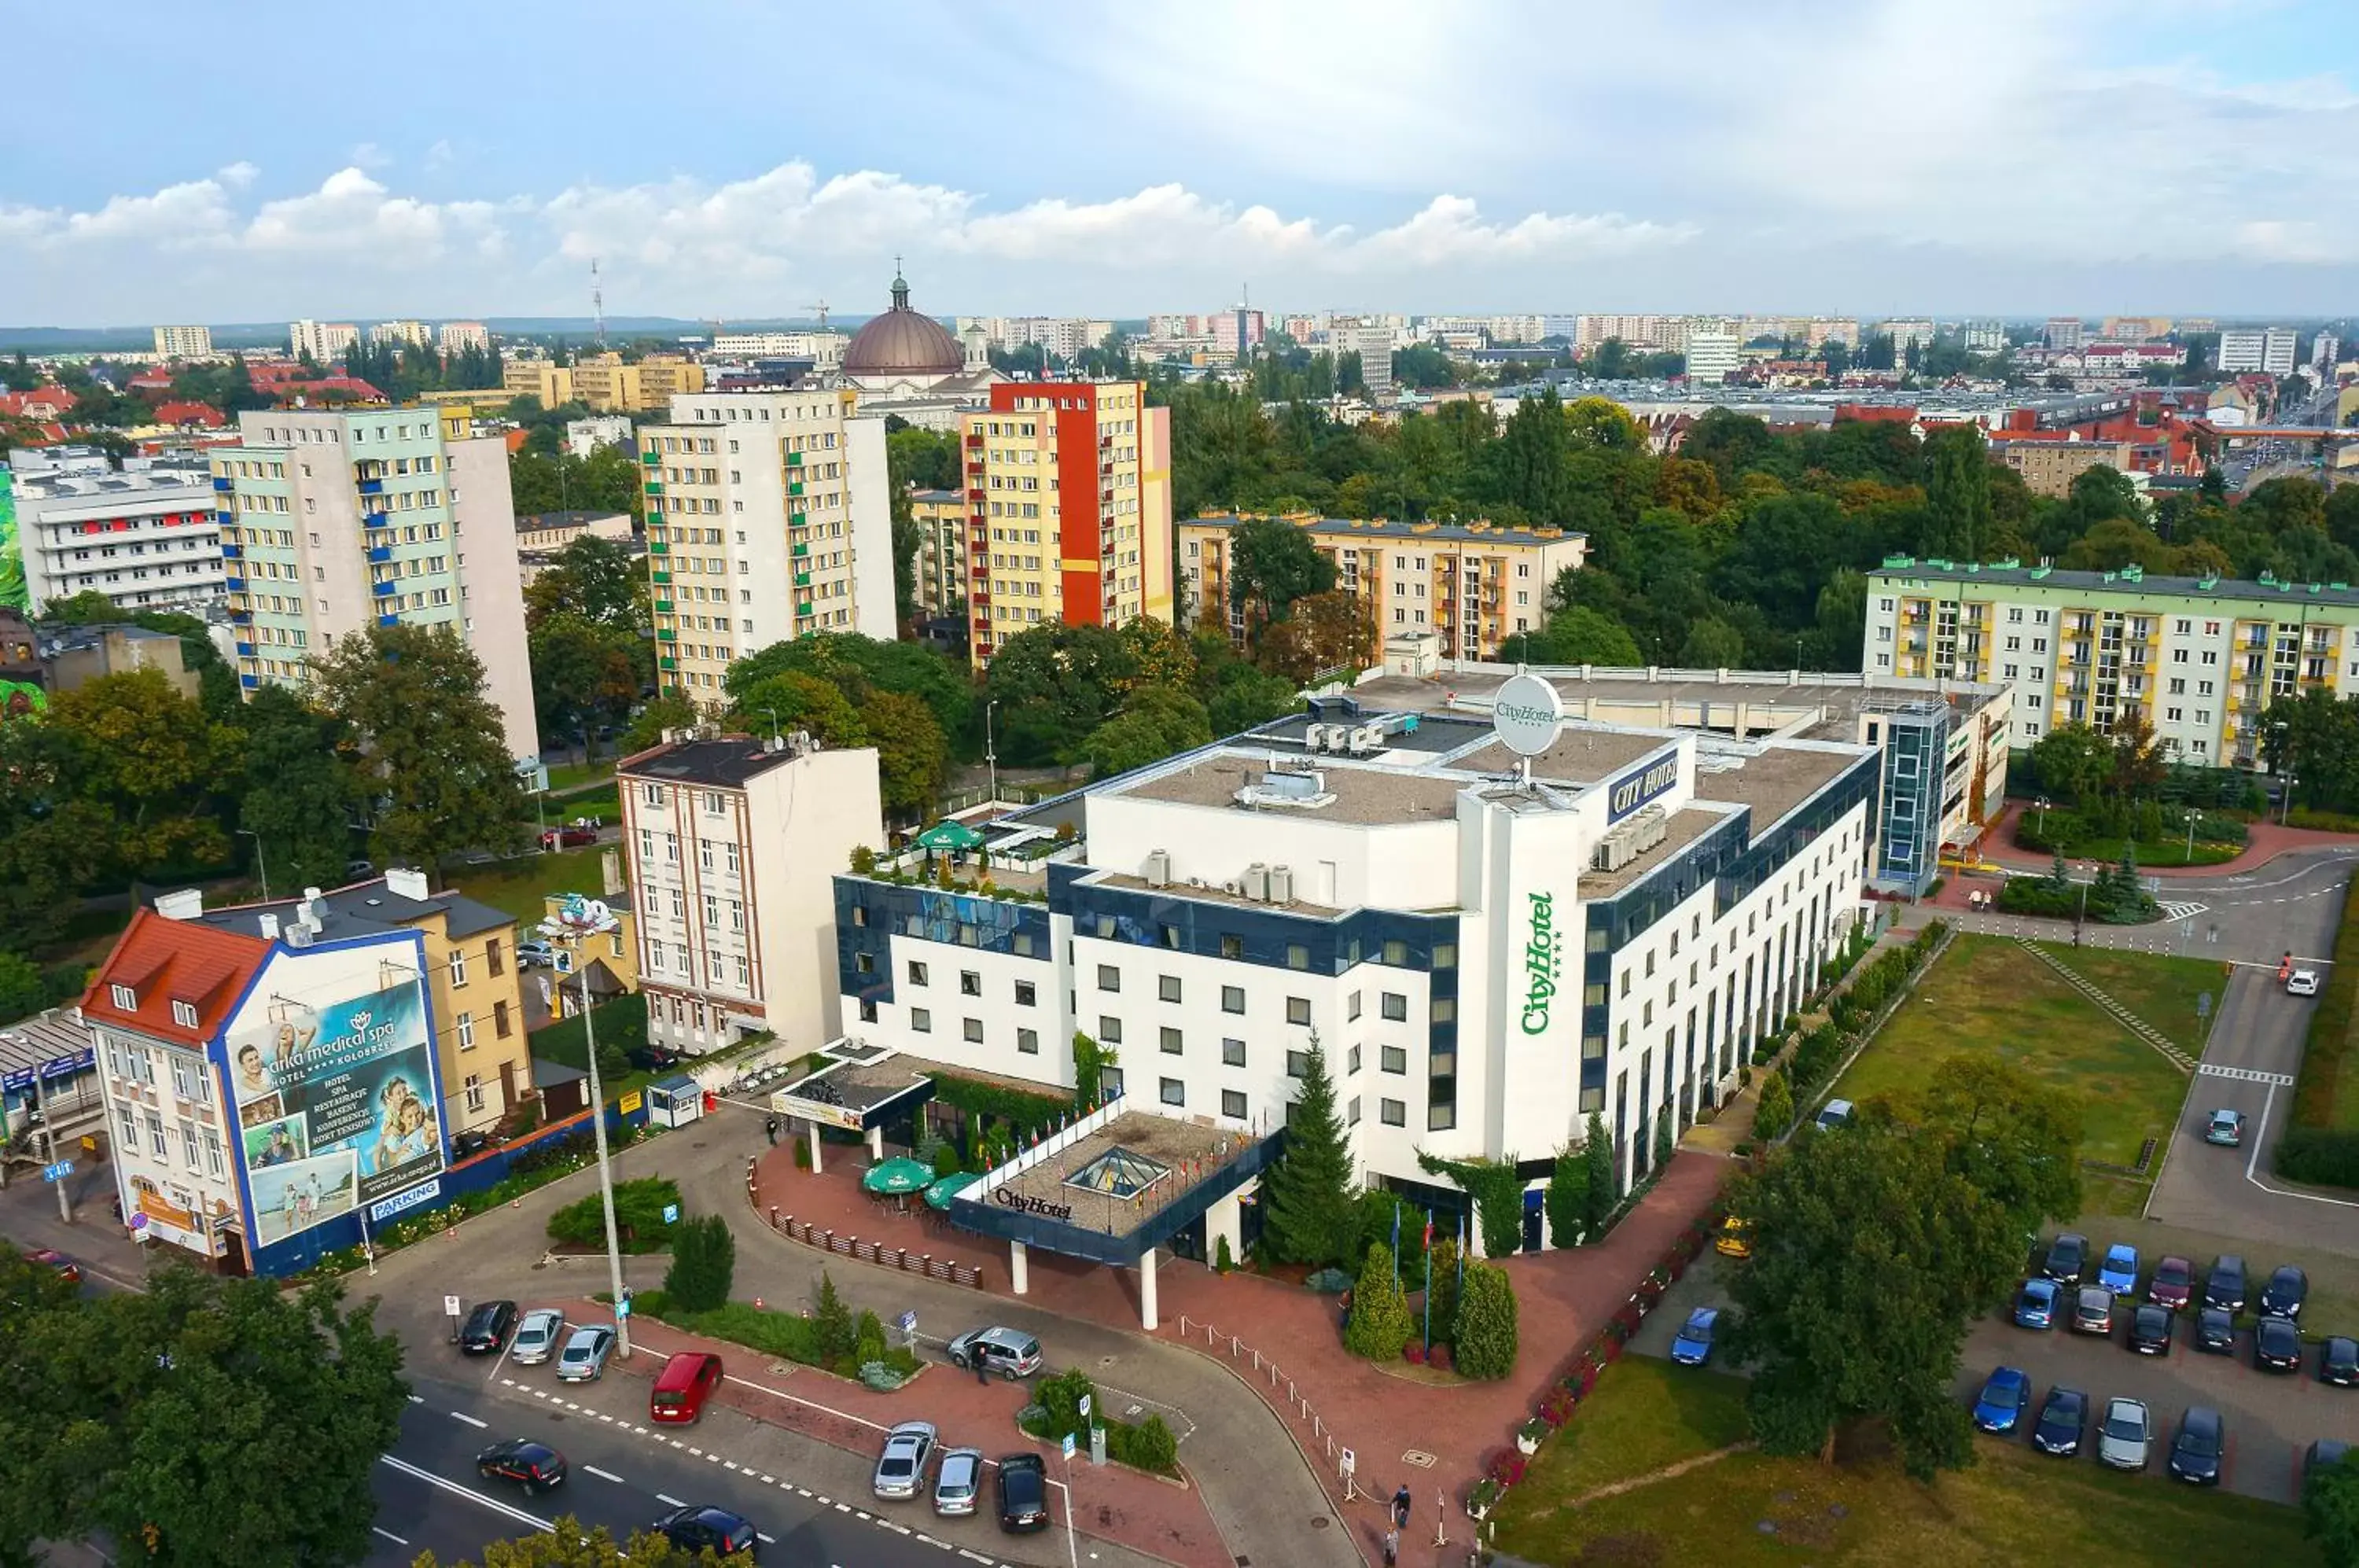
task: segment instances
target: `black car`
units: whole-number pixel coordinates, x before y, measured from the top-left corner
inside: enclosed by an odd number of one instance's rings
[[[2137,1307],[2132,1316],[2128,1340],[2129,1348],[2139,1355],[2168,1356],[2172,1341],[2176,1317],[2168,1309],[2149,1302]]]
[[[484,1151],[491,1147],[490,1136],[479,1131],[464,1131],[453,1135],[451,1141],[452,1157],[456,1160],[464,1160]]]
[[[2242,1258],[2232,1255],[2223,1255],[2217,1258],[2207,1279],[2203,1295],[2203,1305],[2223,1309],[2232,1313],[2242,1312],[2245,1306],[2247,1290],[2245,1266]]]
[[[2220,1412],[2211,1407],[2192,1406],[2185,1410],[2171,1448],[2167,1468],[2172,1476],[2196,1485],[2215,1486],[2220,1482],[2224,1448],[2224,1424]]]
[[[567,1466],[564,1457],[548,1445],[530,1440],[514,1438],[482,1450],[476,1458],[481,1477],[518,1482],[527,1493],[552,1490],[566,1479]]]
[[[2319,1375],[2321,1381],[2350,1387],[2359,1384],[2359,1339],[2338,1335],[2326,1339],[2322,1348]]]
[[[2042,1453],[2062,1456],[2075,1455],[2081,1445],[2088,1413],[2088,1396],[2079,1390],[2059,1386],[2053,1387],[2041,1406],[2032,1435],[2032,1445]]]
[[[2280,1373],[2299,1371],[2302,1352],[2299,1332],[2291,1319],[2277,1316],[2264,1316],[2256,1323],[2254,1335],[2254,1356],[2256,1368]]]
[[[683,1053],[663,1046],[651,1044],[632,1049],[625,1055],[630,1066],[636,1071],[652,1073],[668,1071],[685,1059]]]
[[[2257,1310],[2262,1314],[2298,1319],[2307,1294],[2307,1279],[2304,1271],[2296,1266],[2282,1266],[2274,1271],[2261,1295]]]
[[[2235,1332],[2232,1314],[2223,1308],[2206,1308],[2198,1313],[2195,1324],[2194,1343],[2197,1349],[2212,1354],[2232,1354],[2234,1346]]]
[[[2342,1465],[2353,1446],[2347,1442],[2327,1439],[2312,1441],[2306,1450],[2302,1468],[2302,1477],[2305,1482],[2319,1471]]]
[[[720,1508],[709,1506],[683,1506],[655,1519],[650,1527],[679,1550],[695,1555],[708,1549],[723,1559],[742,1555],[749,1562],[756,1558],[756,1533],[751,1524],[742,1517]]]
[[[2049,1250],[2042,1270],[2047,1278],[2067,1285],[2078,1285],[2085,1267],[2088,1247],[2087,1238],[2076,1234],[2068,1233],[2058,1236]]]
[[[999,1520],[1002,1530],[1013,1533],[1028,1533],[1046,1530],[1049,1523],[1043,1458],[1034,1453],[1006,1454],[997,1463],[996,1473]]]
[[[518,1319],[518,1308],[514,1301],[499,1300],[480,1303],[466,1321],[460,1336],[461,1348],[467,1355],[495,1355],[501,1351]]]

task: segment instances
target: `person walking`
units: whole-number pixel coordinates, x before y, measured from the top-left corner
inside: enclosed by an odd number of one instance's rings
[[[989,1382],[988,1369],[979,1345],[971,1354],[973,1367],[978,1385],[987,1386]]]
[[[1387,1530],[1383,1541],[1383,1561],[1386,1568],[1397,1568],[1399,1533],[1397,1529]]]
[[[774,1114],[766,1116],[765,1126],[766,1137],[769,1146],[776,1147],[778,1130],[778,1117]]]
[[[1392,1500],[1392,1515],[1395,1530],[1405,1530],[1408,1524],[1412,1496],[1408,1485],[1403,1484],[1397,1490]]]

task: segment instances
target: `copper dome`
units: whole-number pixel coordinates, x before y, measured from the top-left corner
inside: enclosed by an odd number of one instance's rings
[[[891,309],[861,326],[845,351],[842,370],[848,376],[904,376],[943,377],[961,374],[965,368],[963,351],[952,334],[937,321],[910,308],[908,284],[897,275],[893,282]]]

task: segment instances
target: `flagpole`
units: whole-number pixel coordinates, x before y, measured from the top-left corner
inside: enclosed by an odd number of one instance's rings
[[[1431,1277],[1430,1242],[1431,1235],[1431,1213],[1429,1209],[1425,1236],[1424,1260],[1425,1264],[1425,1296],[1423,1305],[1423,1334],[1425,1352],[1430,1359],[1431,1345],[1430,1299]]]
[[[1394,1283],[1397,1294],[1400,1287],[1400,1273],[1398,1265],[1400,1205],[1397,1196],[1393,1216],[1391,1249],[1395,1274]]]

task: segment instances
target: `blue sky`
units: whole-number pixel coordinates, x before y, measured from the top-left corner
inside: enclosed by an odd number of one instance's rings
[[[1897,0],[1628,6],[1297,0],[1129,6],[914,0],[829,11],[742,0],[352,7],[243,0],[233,28],[149,0],[114,0],[103,38],[70,6],[27,11],[8,23],[18,110],[0,131],[0,324],[584,313],[590,256],[601,258],[609,313],[734,318],[877,309],[899,252],[923,307],[942,314],[1025,311],[1134,315],[1233,303],[1242,284],[1270,309],[2299,314],[2359,310],[2359,19],[2345,4],[2213,0],[1992,0],[1967,8]]]

